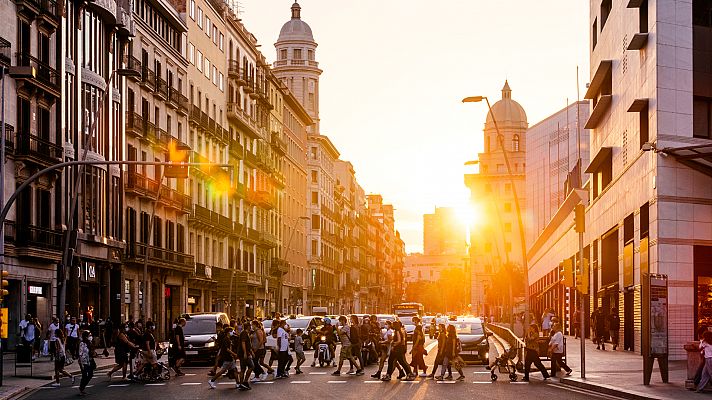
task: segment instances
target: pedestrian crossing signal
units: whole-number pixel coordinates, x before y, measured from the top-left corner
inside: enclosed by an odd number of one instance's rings
[[[576,285],[577,289],[581,294],[585,295],[589,295],[589,289],[590,283],[589,285],[590,276],[589,267],[589,263],[588,259],[584,258],[583,261],[583,268],[577,268]]]
[[[574,287],[573,267],[571,259],[565,259],[560,265],[560,272],[562,276],[562,281],[565,287]]]
[[[9,271],[3,269],[2,273],[1,277],[2,277],[0,284],[0,299],[1,299],[8,295],[9,291],[6,289],[9,285],[9,281],[5,279],[9,276]]]

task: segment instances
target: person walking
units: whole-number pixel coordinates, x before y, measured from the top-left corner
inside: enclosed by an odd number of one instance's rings
[[[35,360],[34,351],[34,346],[37,334],[36,327],[34,320],[31,314],[27,314],[24,320],[19,323],[20,333],[22,345],[28,347],[33,361]]]
[[[362,355],[362,342],[361,331],[358,316],[352,315],[350,319],[351,324],[349,332],[350,332],[351,348],[351,354],[353,358],[359,361],[358,365],[362,371],[365,365]],[[350,363],[350,368],[347,374],[351,375],[355,374],[354,369],[354,365]]]
[[[54,356],[56,353],[56,345],[57,337],[56,333],[57,329],[60,329],[59,319],[57,317],[53,317],[48,329],[49,337],[49,345],[48,350],[50,354],[52,360],[54,360]]]
[[[528,383],[532,362],[542,374],[545,381],[550,377],[546,369],[540,359],[538,351],[539,347],[539,333],[537,325],[538,324],[532,323],[529,328],[525,341],[525,364],[523,381]]]
[[[379,367],[377,372],[371,375],[372,378],[380,379],[383,368],[386,361],[389,358],[392,345],[393,336],[392,323],[389,319],[385,323],[385,328],[380,334],[379,340],[377,344],[379,355]]]
[[[236,367],[235,360],[237,359],[237,355],[234,350],[232,338],[234,334],[233,328],[228,325],[223,330],[221,334],[217,339],[219,350],[217,358],[217,362],[220,366],[219,370],[217,370],[212,378],[208,381],[209,389],[215,389],[217,386],[216,382],[221,376],[227,372],[233,372],[235,379],[235,389],[241,389],[239,375],[235,373]]]
[[[544,337],[548,337],[551,329],[552,322],[551,320],[554,315],[553,310],[552,312],[551,308],[547,308],[542,315],[542,332]]]
[[[340,341],[341,341],[341,347],[337,369],[331,375],[337,376],[341,376],[341,369],[345,360],[349,360],[352,364],[356,366],[356,375],[363,375],[363,371],[359,363],[354,357],[352,353],[351,328],[347,323],[346,317],[342,315],[338,319],[341,326],[337,329]]]
[[[294,351],[296,356],[297,362],[295,369],[295,374],[302,374],[301,366],[306,360],[304,352],[304,341],[302,337],[303,333],[302,329],[297,329],[296,334],[294,341]]]
[[[55,331],[55,344],[53,348],[53,352],[54,368],[55,373],[54,377],[56,382],[51,386],[59,387],[60,383],[59,380],[61,376],[65,376],[71,378],[73,386],[75,382],[75,377],[69,373],[65,370],[66,362],[67,361],[66,356],[64,341],[64,335],[62,329],[58,328]]]
[[[92,378],[97,365],[94,358],[96,356],[93,345],[93,337],[89,331],[82,331],[82,339],[79,345],[79,362],[82,375],[79,387],[80,396],[86,395],[85,389]]]
[[[115,346],[114,353],[116,365],[107,373],[107,375],[110,381],[113,373],[121,369],[122,371],[122,378],[126,380],[127,371],[127,367],[129,363],[129,353],[138,349],[138,346],[129,340],[127,334],[128,329],[125,323],[122,323],[116,331],[113,340]]]
[[[249,334],[250,328],[250,324],[244,320],[242,320],[241,330],[237,344],[237,349],[236,353],[240,361],[240,370],[237,375],[239,380],[238,389],[242,391],[251,390],[249,382],[250,376],[254,368],[253,357],[254,356],[251,344],[251,340]]]
[[[552,326],[552,330],[553,334],[549,342],[549,350],[551,354],[551,376],[552,378],[556,377],[557,372],[561,366],[566,372],[566,376],[569,376],[572,372],[571,368],[563,361],[564,349],[564,339],[560,324],[557,323]]]
[[[260,375],[260,379],[262,380],[266,379],[268,375],[274,374],[274,369],[269,366],[265,361],[266,353],[267,355],[266,343],[267,337],[263,325],[260,321],[254,320],[253,323],[255,326],[256,331],[255,332],[259,342],[256,353],[256,358],[258,359],[258,363],[260,367],[263,371]]]
[[[577,307],[573,315],[573,320],[572,320],[575,339],[578,339],[581,335],[582,334],[580,325],[581,315],[580,309]]]
[[[71,317],[70,322],[65,325],[65,331],[67,339],[67,343],[66,348],[75,360],[78,358],[79,342],[79,326],[76,317]]]
[[[464,381],[465,377],[463,370],[462,371],[463,364],[459,355],[460,350],[461,352],[461,343],[457,337],[455,325],[448,325],[447,330],[447,337],[445,343],[443,363],[443,369],[441,375],[436,379],[443,380],[446,367],[454,366],[460,375],[457,379],[457,381]],[[452,379],[451,371],[448,376],[448,380]]]
[[[250,329],[248,333],[250,340],[250,346],[252,350],[252,356],[253,372],[255,376],[251,382],[256,382],[260,381],[264,373],[259,361],[259,350],[261,342],[258,334],[259,326],[259,321],[253,320],[245,323],[250,324]],[[264,376],[266,377],[266,373]]]
[[[186,318],[180,318],[174,329],[171,335],[171,347],[173,351],[173,356],[174,364],[173,368],[175,372],[176,376],[182,376],[186,375],[180,369],[184,362],[185,362],[186,354],[184,347],[185,339],[183,328],[185,327],[186,323]]]
[[[592,321],[595,328],[595,341],[597,345],[597,349],[603,350],[605,351],[606,320],[600,307],[597,307],[592,316]]]
[[[616,350],[619,344],[619,340],[620,318],[616,307],[611,308],[611,312],[607,318],[607,322],[609,333],[613,347],[613,351],[617,351]]]
[[[424,360],[424,355],[427,355],[426,351],[424,347],[425,337],[422,325],[417,324],[413,334],[412,347],[410,353],[412,356],[410,365],[413,369],[413,374],[417,376],[419,369],[423,370],[419,377],[427,377],[427,367]]]
[[[390,381],[393,372],[398,364],[402,367],[403,371],[400,371],[399,379],[406,378],[406,380],[411,381],[415,378],[412,373],[412,371],[405,358],[406,348],[407,350],[406,334],[402,324],[400,321],[395,321],[393,324],[394,333],[391,351],[388,361],[388,369],[386,374],[380,379],[383,381]],[[402,374],[404,370],[405,375]]]
[[[443,365],[445,344],[447,337],[445,325],[441,323],[438,326],[437,342],[438,340],[437,351],[432,372],[426,377],[434,380],[436,372],[439,366],[442,366],[442,375],[444,375],[446,367]],[[452,367],[448,366],[448,370],[449,376],[452,376],[451,368]]]
[[[277,336],[278,365],[276,378],[280,379],[283,378],[287,378],[286,368],[289,357],[289,333],[286,327],[286,321],[284,320],[279,321],[275,319],[275,322],[277,322],[279,327],[276,332]]]

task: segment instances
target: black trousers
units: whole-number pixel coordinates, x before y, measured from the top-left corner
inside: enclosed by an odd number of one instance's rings
[[[549,378],[549,375],[545,367],[541,361],[538,352],[534,350],[525,349],[525,359],[524,378],[528,379],[531,368],[532,362],[542,374],[544,378]]]
[[[556,374],[560,367],[564,369],[567,373],[571,372],[571,368],[563,361],[563,353],[553,353],[551,360],[551,377],[556,377]]]
[[[82,391],[84,390],[92,378],[94,373],[94,368],[93,368],[89,365],[83,365],[81,369],[82,377],[81,377],[79,389]]]
[[[412,371],[409,365],[406,360],[405,354],[406,350],[406,346],[397,346],[392,349],[388,361],[388,366],[387,375],[391,375],[395,369],[397,363],[401,366],[407,375],[411,375]]]
[[[288,351],[280,351],[278,354],[277,362],[278,360],[277,376],[282,376],[285,374],[285,370],[289,357]]]

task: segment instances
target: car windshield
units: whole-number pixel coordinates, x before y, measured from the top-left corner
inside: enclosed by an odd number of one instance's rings
[[[308,327],[311,320],[309,319],[288,319],[286,322],[292,330],[293,329],[304,329]]]
[[[215,319],[211,318],[193,318],[187,320],[184,328],[183,329],[185,335],[210,335],[216,333],[216,323]]]
[[[483,329],[481,323],[475,322],[451,322],[451,325],[455,326],[457,334],[476,335],[480,335],[484,334]]]

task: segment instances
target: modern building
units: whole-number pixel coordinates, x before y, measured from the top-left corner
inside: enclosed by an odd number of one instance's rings
[[[458,219],[455,208],[445,207],[436,207],[433,214],[423,214],[423,238],[424,254],[431,255],[461,255],[467,253],[467,234],[466,223]]]
[[[429,254],[414,253],[410,254],[405,257],[405,265],[403,271],[404,285],[421,281],[434,282],[438,281],[443,271],[450,269],[461,269],[467,271],[469,266],[469,262],[467,256],[463,255],[435,254],[437,255]]]
[[[554,287],[559,263],[578,252],[578,236],[572,229],[572,207],[581,200],[586,204],[586,232],[584,236],[584,258],[590,262],[590,295],[581,299],[587,313],[599,306],[606,315],[615,310],[621,318],[620,338],[623,350],[642,352],[643,329],[650,305],[643,301],[650,274],[662,274],[667,282],[667,315],[663,315],[668,341],[664,344],[671,359],[685,359],[684,343],[699,337],[699,333],[710,326],[712,311],[708,301],[712,279],[712,189],[708,153],[712,137],[709,116],[712,94],[708,62],[704,61],[710,53],[709,43],[712,38],[712,4],[706,1],[680,1],[664,2],[644,1],[616,2],[595,0],[590,2],[591,82],[584,98],[591,100],[591,112],[585,126],[590,130],[590,164],[587,170],[586,195],[571,194],[561,206],[550,223],[529,248],[530,294],[539,296]],[[543,297],[549,299],[538,307],[557,306],[560,299]],[[569,300],[569,309],[574,303],[575,297]]]
[[[530,127],[526,133],[526,212],[525,217],[526,243],[531,244],[544,229],[564,201],[570,190],[580,186],[581,171],[587,169],[589,162],[589,130],[583,128],[590,114],[588,101],[583,100],[569,105]],[[579,154],[582,162],[578,165]]]
[[[188,194],[186,179],[166,177],[166,169],[159,166],[141,166],[131,165],[126,168],[123,182],[125,194],[124,203],[126,249],[124,253],[124,278],[121,319],[147,317],[160,322],[157,327],[159,336],[170,331],[170,322],[188,309],[188,280],[194,276],[195,260],[187,249],[188,216],[192,211],[192,202]],[[169,153],[171,148],[177,149],[187,146],[189,101],[186,95],[188,62],[183,51],[187,29],[186,24],[170,3],[160,0],[146,0],[133,3],[133,16],[136,32],[129,45],[126,66],[137,74],[127,80],[126,129],[126,159],[130,161],[165,161],[170,159]]]
[[[494,311],[486,301],[486,294],[492,286],[492,277],[502,268],[521,268],[523,264],[522,238],[524,233],[520,231],[519,212],[523,214],[526,203],[525,194],[526,141],[524,137],[528,127],[527,116],[522,106],[513,99],[509,83],[505,82],[500,100],[492,104],[492,110],[487,115],[484,130],[484,152],[478,155],[479,173],[465,175],[465,183],[471,193],[471,202],[476,203],[486,216],[478,225],[472,228],[470,233],[471,295],[472,311],[479,315],[491,315]],[[509,314],[508,310],[501,310],[502,313]]]

